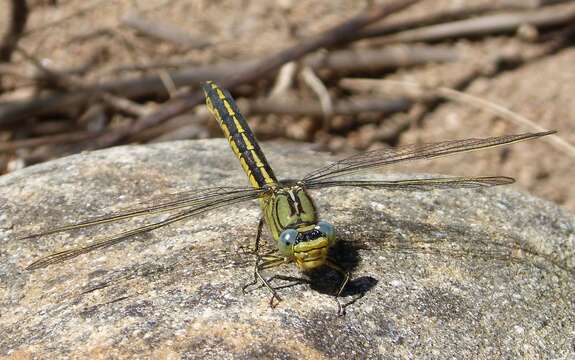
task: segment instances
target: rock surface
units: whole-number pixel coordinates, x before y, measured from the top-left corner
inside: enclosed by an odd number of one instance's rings
[[[331,291],[337,284],[337,276],[328,271],[311,274],[310,282],[279,289],[283,302],[271,310],[267,289],[253,288],[244,296],[241,287],[252,279],[253,258],[240,249],[252,243],[260,211],[255,200],[192,218],[57,265],[34,271],[23,270],[33,260],[63,248],[85,244],[102,236],[142,223],[144,219],[25,240],[16,237],[149,201],[157,195],[216,185],[248,185],[244,174],[223,139],[116,148],[78,155],[36,166],[0,178],[0,355],[9,357],[154,358],[301,358],[575,358],[575,263],[575,217],[554,205],[508,188],[422,192],[396,192],[355,189],[327,189],[314,192],[322,217],[335,225],[343,245],[338,256],[343,265],[353,271],[353,280],[344,293],[344,302],[363,296],[347,307],[347,315],[338,318]],[[331,159],[294,145],[268,145],[263,147],[278,176],[297,178]],[[268,272],[299,276],[292,264]],[[392,177],[382,172],[371,176]]]

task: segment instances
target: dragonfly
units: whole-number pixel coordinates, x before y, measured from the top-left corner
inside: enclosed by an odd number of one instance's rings
[[[35,270],[66,261],[81,255],[117,244],[135,235],[151,231],[214,210],[253,200],[259,200],[261,212],[253,253],[256,257],[253,273],[254,281],[243,288],[259,282],[271,292],[270,303],[272,307],[281,300],[276,288],[271,285],[274,276],[267,278],[262,274],[265,270],[292,263],[300,270],[305,273],[321,267],[331,268],[341,275],[341,282],[334,293],[338,306],[338,314],[343,312],[339,299],[351,275],[330,256],[330,251],[337,242],[336,231],[333,225],[319,218],[310,190],[337,187],[357,187],[370,190],[386,189],[409,191],[424,191],[438,189],[477,188],[511,184],[515,179],[504,176],[479,176],[475,177],[457,176],[393,180],[363,180],[354,175],[393,164],[416,160],[437,158],[460,153],[491,148],[550,135],[556,131],[517,134],[485,138],[471,138],[374,150],[356,154],[310,172],[301,179],[280,181],[275,175],[246,120],[229,92],[211,80],[202,85],[208,109],[218,122],[234,153],[247,176],[251,186],[243,187],[213,187],[172,195],[161,201],[57,227],[23,237],[31,238],[118,221],[135,217],[168,212],[167,217],[145,225],[108,236],[84,246],[63,250],[41,258],[30,264],[27,270]],[[276,246],[274,250],[260,254],[260,241],[265,223]]]

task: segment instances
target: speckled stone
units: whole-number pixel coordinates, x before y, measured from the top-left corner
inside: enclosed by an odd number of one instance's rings
[[[353,271],[353,279],[344,292],[344,301],[358,300],[347,307],[347,315],[338,318],[336,304],[330,294],[338,284],[337,274],[324,270],[310,275],[308,281],[278,290],[283,300],[274,310],[268,306],[269,295],[265,288],[250,288],[245,296],[241,288],[252,279],[253,258],[242,250],[253,242],[259,213],[257,201],[238,204],[195,217],[45,269],[29,271],[23,269],[40,256],[145,223],[146,218],[38,238],[16,240],[21,236],[62,224],[148,202],[163,193],[172,193],[215,185],[248,185],[246,178],[223,139],[121,147],[77,155],[32,167],[0,177],[0,355],[16,358],[153,358],[252,359],[258,357],[283,359],[434,358],[561,358],[575,358],[575,217],[550,203],[507,188],[421,192],[370,191],[361,189],[325,189],[313,193],[323,218],[335,224],[342,247],[336,255],[343,266]],[[268,145],[263,147],[278,176],[296,178],[334,159],[298,145]],[[300,276],[292,264],[267,272]],[[382,172],[371,177],[398,177]]]

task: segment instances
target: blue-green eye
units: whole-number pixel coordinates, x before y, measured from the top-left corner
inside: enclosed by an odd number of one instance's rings
[[[293,254],[293,246],[296,242],[297,238],[299,234],[297,230],[293,229],[285,229],[280,235],[278,243],[278,247],[280,251],[283,255],[289,256]]]
[[[298,231],[294,229],[286,229],[281,233],[279,238],[282,243],[286,245],[292,245],[294,244],[296,240],[298,235]]]
[[[333,226],[329,223],[323,221],[319,221],[316,226],[316,229],[323,233],[330,243],[334,243],[335,241],[335,231]]]

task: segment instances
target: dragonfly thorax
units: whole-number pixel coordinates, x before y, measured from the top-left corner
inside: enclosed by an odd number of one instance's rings
[[[282,232],[286,229],[292,228],[292,229],[315,225],[318,221],[316,210],[312,200],[303,187],[297,184],[291,184],[287,185],[280,185],[274,188],[270,188],[270,190],[265,196],[261,198],[261,206],[263,210],[266,223],[274,239],[277,240]]]
[[[312,200],[303,187],[296,183],[290,183],[270,190],[269,194],[261,199],[265,219],[269,229],[277,243],[280,253],[284,256],[293,259],[300,269],[307,270],[323,265],[327,258],[328,250],[335,242],[333,226],[323,221],[318,221],[316,210]]]

